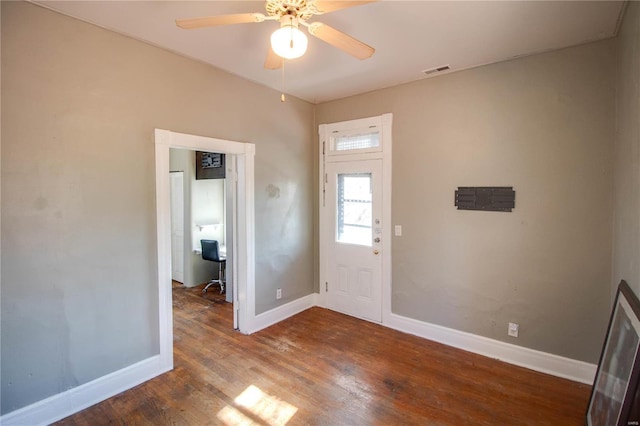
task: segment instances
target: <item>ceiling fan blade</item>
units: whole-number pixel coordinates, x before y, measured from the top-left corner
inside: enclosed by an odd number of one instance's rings
[[[283,59],[283,58],[277,55],[269,45],[269,49],[265,62],[264,67],[265,69],[274,70],[278,69],[282,67]]]
[[[371,57],[374,53],[375,49],[356,39],[325,24],[318,22],[314,22],[308,26],[309,33],[316,37],[337,48],[361,60]]]
[[[223,15],[197,18],[179,19],[176,20],[176,25],[181,28],[186,29],[192,29],[213,26],[236,24],[257,22],[261,22],[265,20],[265,15],[258,13],[246,13],[244,14],[239,14]]]
[[[342,1],[320,0],[316,0],[315,4],[318,14],[322,14],[331,12],[351,7],[363,5],[368,3],[372,3],[377,0],[361,1]]]

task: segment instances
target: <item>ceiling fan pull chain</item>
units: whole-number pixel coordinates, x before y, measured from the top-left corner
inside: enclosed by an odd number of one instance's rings
[[[282,81],[281,86],[282,84],[281,102],[283,102],[283,104],[286,100],[284,92],[285,92],[285,69],[284,71],[285,66],[285,62],[286,62],[284,58],[282,58],[282,64],[281,73]]]

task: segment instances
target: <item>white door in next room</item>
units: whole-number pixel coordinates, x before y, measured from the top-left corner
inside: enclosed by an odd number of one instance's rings
[[[173,280],[184,283],[184,190],[183,188],[184,176],[183,172],[170,172],[170,190],[171,212],[171,276]]]

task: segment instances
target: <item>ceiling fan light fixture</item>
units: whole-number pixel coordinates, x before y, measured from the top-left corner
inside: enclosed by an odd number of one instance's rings
[[[281,27],[271,35],[271,46],[273,50],[277,55],[286,59],[294,59],[304,55],[307,49],[308,41],[307,37],[303,32],[299,30],[297,20],[290,17],[284,17],[282,20]]]

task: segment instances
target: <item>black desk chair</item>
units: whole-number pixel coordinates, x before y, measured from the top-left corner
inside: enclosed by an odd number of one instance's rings
[[[225,289],[224,271],[226,264],[226,258],[220,256],[219,249],[219,245],[217,240],[209,240],[201,239],[202,255],[202,259],[218,263],[219,271],[217,280],[213,279],[206,285],[202,292],[205,293],[209,287],[215,284],[220,284],[220,294],[224,293]]]

